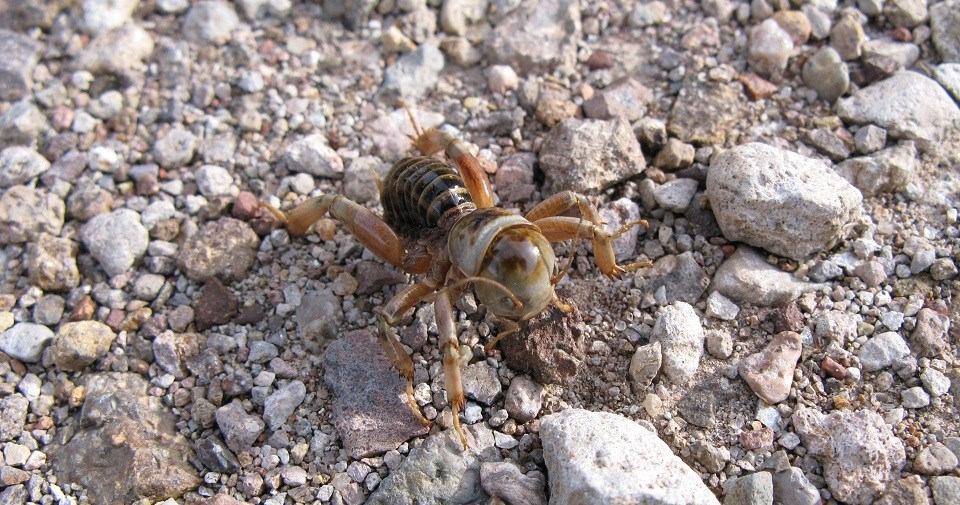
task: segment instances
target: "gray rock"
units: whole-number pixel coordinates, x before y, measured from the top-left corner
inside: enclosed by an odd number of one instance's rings
[[[819,505],[822,501],[817,487],[811,483],[804,474],[802,470],[796,467],[791,467],[772,474],[774,497],[775,502],[784,505]]]
[[[195,447],[198,460],[207,468],[215,472],[224,473],[233,473],[240,469],[241,466],[238,459],[234,454],[218,436],[209,436],[198,441]]]
[[[351,200],[363,204],[369,202],[379,201],[379,189],[372,174],[381,174],[384,169],[384,164],[379,158],[372,156],[362,156],[350,162],[343,173],[343,187],[344,195]]]
[[[905,452],[903,444],[875,412],[864,410],[840,410],[827,415],[810,408],[799,407],[792,416],[796,431],[811,455],[823,464],[823,475],[832,494],[838,500],[854,504],[868,504],[877,498],[889,482],[898,477],[905,460]]]
[[[640,173],[645,167],[645,162],[638,142],[628,122],[619,118],[607,121],[574,119],[570,118],[555,125],[546,136],[539,155],[540,165],[545,174],[544,194],[551,194],[564,190],[585,193],[595,193]]]
[[[783,29],[774,19],[767,19],[750,32],[750,41],[748,53],[748,62],[758,74],[774,79],[779,79],[782,75],[794,47],[790,34]]]
[[[816,4],[803,4],[801,10],[807,17],[811,27],[810,37],[814,40],[822,40],[827,38],[830,34],[832,26],[832,20],[831,13],[822,9]]]
[[[237,3],[244,15],[249,20],[253,20],[262,19],[270,16],[282,18],[289,14],[292,6],[290,0],[238,0]]]
[[[152,301],[156,298],[163,286],[165,281],[165,277],[161,275],[147,273],[139,275],[133,283],[133,293],[136,298],[146,301]]]
[[[922,450],[918,453],[914,462],[914,469],[920,473],[926,475],[941,475],[950,472],[956,468],[958,464],[958,459],[956,455],[942,443],[937,442]]]
[[[818,289],[821,285],[800,281],[791,275],[766,262],[764,257],[752,248],[741,246],[718,268],[709,289],[718,291],[735,302],[740,303],[749,303],[762,306],[775,306],[797,299],[802,293]]]
[[[859,216],[862,196],[856,189],[820,161],[763,144],[751,143],[735,147],[713,158],[707,177],[707,196],[724,236],[729,240],[742,241],[757,247],[762,247],[775,254],[800,259],[832,247],[846,226]]]
[[[234,184],[232,175],[225,168],[215,165],[203,165],[196,170],[195,175],[198,189],[202,195],[208,198],[220,196],[236,197],[239,193],[239,188]]]
[[[613,234],[620,230],[622,226],[640,219],[640,208],[631,198],[620,198],[598,210],[604,229],[607,233]],[[636,247],[641,228],[637,226],[633,226],[624,233],[612,241],[612,245],[617,262],[632,261],[635,257]]]
[[[0,442],[6,442],[16,439],[22,433],[29,406],[29,402],[25,397],[17,393],[10,395],[0,399]]]
[[[392,160],[401,158],[411,149],[412,145],[410,137],[415,134],[406,111],[399,107],[388,114],[382,115],[371,121],[367,122],[363,130],[364,136],[372,142],[378,155],[385,160]],[[426,129],[438,127],[444,123],[445,119],[443,115],[421,109],[411,108],[412,113],[422,128]],[[382,171],[381,178],[386,174]]]
[[[534,184],[534,167],[537,161],[536,154],[529,152],[519,152],[511,155],[501,163],[492,181],[496,189],[496,193],[506,202],[522,202],[529,201],[536,188]]]
[[[45,191],[24,186],[15,186],[6,190],[0,198],[0,244],[7,244],[23,242],[32,242],[43,233],[48,233],[52,235],[59,235],[62,227],[65,207],[59,196]]]
[[[685,212],[697,191],[699,184],[697,180],[684,178],[676,178],[654,188],[653,194],[658,206],[674,213],[681,214]]]
[[[727,321],[734,320],[739,312],[739,308],[735,303],[718,291],[712,291],[707,299],[706,313],[708,316]]]
[[[614,82],[591,98],[583,103],[583,109],[586,117],[594,119],[610,119],[617,116],[631,122],[642,118],[646,112],[646,104],[654,100],[654,93],[637,80],[631,77]]]
[[[830,31],[830,44],[837,52],[844,61],[849,61],[859,59],[862,55],[865,38],[865,33],[856,16],[848,15],[843,15],[833,26]]]
[[[571,0],[546,0],[533,3],[522,3],[503,18],[495,27],[492,34],[485,39],[484,51],[491,62],[508,65],[522,75],[535,72],[549,73],[558,66],[572,67],[576,61],[576,42],[581,36],[581,15],[579,3]]]
[[[941,396],[949,392],[951,385],[950,379],[943,373],[933,368],[926,368],[920,375],[920,379],[924,387],[932,396],[937,397]]]
[[[412,449],[405,460],[383,480],[378,489],[365,501],[369,505],[398,505],[420,503],[438,503],[462,505],[470,504],[487,497],[481,487],[480,463],[499,459],[499,449],[494,447],[493,432],[480,425],[464,426],[469,446],[464,448],[453,430],[446,430],[427,437],[422,446]]]
[[[134,10],[138,4],[138,0],[83,0],[82,5],[79,27],[90,35],[97,35],[119,27],[131,19]]]
[[[703,351],[704,333],[698,316],[692,306],[684,302],[676,302],[664,308],[657,319],[651,337],[651,342],[658,342],[662,345],[663,365],[663,372],[671,380],[679,384],[685,383],[696,373]]]
[[[283,154],[283,162],[288,170],[306,173],[317,177],[332,178],[342,178],[344,170],[344,165],[342,160],[335,150],[329,146],[324,135],[320,134],[311,134],[294,142],[287,147]]]
[[[774,495],[772,475],[768,472],[757,472],[736,479],[727,492],[723,502],[724,505],[749,505],[772,504]]]
[[[26,35],[12,31],[0,29],[0,52],[4,57],[0,63],[0,100],[13,102],[25,97],[29,94],[33,85],[32,76],[43,46]]]
[[[960,63],[944,63],[934,68],[933,76],[953,97],[956,101],[960,102]]]
[[[849,69],[835,49],[825,45],[813,55],[803,66],[802,75],[805,84],[817,91],[818,97],[830,103],[836,100],[845,93],[849,85]]]
[[[901,402],[903,407],[909,409],[918,409],[926,407],[930,405],[930,396],[920,385],[901,391]]]
[[[675,138],[670,138],[663,147],[657,154],[653,162],[655,166],[664,170],[675,170],[686,167],[692,164],[695,158],[696,151],[693,145],[685,143]]]
[[[372,14],[377,5],[376,0],[323,0],[323,11],[325,15],[333,19],[337,19],[342,18],[346,27],[352,30],[360,29],[367,21],[370,14]]]
[[[948,505],[960,503],[960,477],[948,476],[934,477],[930,481],[930,486],[932,490],[934,505]]]
[[[542,404],[542,399],[543,387],[527,377],[523,375],[519,375],[512,380],[506,394],[504,402],[504,406],[510,417],[522,423],[529,421],[535,418],[539,412]]]
[[[24,322],[15,324],[0,335],[0,351],[15,359],[28,363],[35,363],[39,361],[45,348],[54,337],[54,333],[47,327],[39,324]]]
[[[279,355],[279,351],[276,345],[266,341],[259,340],[253,341],[248,344],[249,351],[248,360],[247,358],[248,363],[266,363]]]
[[[872,123],[886,129],[892,137],[937,143],[952,126],[954,122],[960,120],[960,111],[947,92],[932,79],[911,71],[902,71],[889,78],[861,89],[849,98],[840,100],[836,113],[845,121],[860,124]]]
[[[69,372],[79,371],[92,364],[107,353],[116,336],[112,329],[103,323],[96,321],[79,321],[67,323],[60,327],[52,341],[50,356],[59,369]]]
[[[801,354],[802,346],[800,334],[790,331],[778,333],[763,350],[758,353],[743,358],[738,365],[739,374],[759,397],[769,404],[776,404],[788,398],[796,366]]]
[[[715,497],[704,484],[697,473],[671,452],[669,447],[652,432],[619,415],[575,409],[570,409],[544,417],[541,422],[541,435],[544,457],[550,478],[550,498],[557,503],[583,504],[592,503],[672,503],[703,504],[718,503]]]
[[[479,362],[461,368],[461,375],[464,392],[467,397],[488,405],[492,404],[502,391],[502,387],[497,376],[496,370],[491,367],[484,362]]]
[[[175,169],[188,165],[193,158],[199,143],[199,139],[191,132],[181,127],[175,127],[169,131],[160,139],[155,142],[152,152],[156,163],[165,168]]]
[[[659,341],[653,343],[638,347],[631,359],[628,371],[628,376],[633,384],[640,390],[651,384],[653,380],[659,372],[661,368],[663,360],[662,347]]]
[[[703,294],[708,283],[707,275],[695,258],[691,250],[678,255],[668,255],[658,260],[650,270],[633,278],[638,287],[651,292],[658,292],[662,286],[664,293],[664,302],[669,303],[677,301],[681,301],[691,304],[697,303]]]
[[[911,345],[919,357],[936,357],[945,356],[950,353],[949,333],[950,329],[950,318],[929,308],[924,308],[918,311],[916,325],[910,338]]]
[[[114,200],[110,192],[97,185],[91,184],[82,184],[73,190],[67,200],[67,212],[68,216],[81,221],[86,221],[97,215],[110,212]]]
[[[38,107],[28,100],[22,100],[15,103],[0,114],[0,147],[20,145],[25,146],[33,146],[37,145],[40,134],[49,129],[45,114]]]
[[[415,100],[424,96],[435,87],[445,63],[444,56],[435,43],[426,43],[421,45],[415,50],[402,55],[398,60],[384,70],[384,78],[376,97],[385,103],[392,104],[399,98]]]
[[[883,9],[888,21],[896,27],[913,28],[922,23],[926,22],[928,18],[927,4],[926,0],[885,0]]]
[[[912,67],[920,57],[920,48],[915,44],[907,42],[898,42],[888,37],[884,37],[868,41],[864,45],[864,59],[875,58],[888,59],[896,64],[896,70]]]
[[[955,28],[960,25],[960,0],[949,0],[932,5],[929,10],[931,31],[933,44],[944,62],[960,63],[960,35]]]
[[[477,24],[485,19],[486,9],[488,4],[484,1],[468,0],[454,0],[444,2],[441,8],[439,20],[441,29],[445,32],[450,34],[463,36],[467,34],[469,26]]]
[[[264,403],[263,411],[264,411],[263,417],[269,430],[276,430],[284,424],[288,418],[304,400],[306,396],[306,388],[302,381],[295,380],[290,382],[269,396]]]
[[[368,331],[357,331],[345,335],[330,343],[324,355],[324,380],[330,390],[333,402],[333,423],[341,437],[345,450],[354,458],[366,457],[394,449],[411,437],[425,434],[428,430],[418,421],[405,400],[406,384],[385,356],[373,334]],[[448,430],[439,436],[454,441],[448,436],[454,430]]]
[[[336,337],[343,318],[343,312],[339,298],[329,288],[319,291],[309,292],[303,296],[301,303],[296,309],[295,318],[297,322],[297,332],[300,337],[308,341],[313,340],[321,341],[325,339],[332,339]]]
[[[884,266],[878,261],[872,260],[860,263],[854,268],[854,274],[862,280],[869,288],[877,288],[888,278]]]
[[[705,340],[707,351],[715,358],[724,360],[730,357],[733,352],[733,339],[729,332],[724,330],[710,330],[706,332]]]
[[[837,165],[835,169],[842,177],[859,189],[865,197],[871,197],[879,194],[900,191],[906,188],[912,177],[915,170],[917,153],[913,141],[903,141],[898,145],[878,152],[872,155],[851,159]]]
[[[862,127],[856,132],[854,139],[857,152],[867,154],[875,152],[883,148],[886,144],[887,134],[886,130],[875,126],[871,124]]]
[[[154,501],[181,494],[197,487],[202,481],[189,462],[194,456],[191,445],[177,430],[174,417],[162,404],[159,398],[147,394],[148,383],[138,375],[130,373],[102,373],[84,377],[83,384],[88,390],[76,425],[78,430],[66,444],[54,446],[49,452],[53,470],[59,482],[82,485],[90,501],[98,503],[130,503],[143,499]]]
[[[198,43],[203,43],[217,45],[222,45],[230,41],[232,33],[239,25],[240,21],[232,4],[218,0],[203,0],[194,4],[183,18],[181,30],[184,39]]]
[[[172,375],[176,378],[185,378],[188,374],[187,361],[199,352],[199,344],[194,333],[177,333],[168,330],[163,332],[154,339],[152,347],[155,360],[162,370]]]
[[[128,23],[120,27],[96,36],[76,57],[76,65],[93,73],[103,73],[122,74],[141,68],[144,62],[153,52],[155,46],[152,37],[144,28],[134,23]]]
[[[865,371],[871,372],[880,370],[894,364],[903,358],[910,355],[910,349],[907,345],[906,341],[896,332],[891,332],[882,333],[868,340],[861,348],[858,355],[862,366]]]
[[[149,241],[148,231],[141,223],[139,214],[131,209],[117,209],[109,214],[101,214],[92,218],[80,228],[80,239],[109,276],[115,276],[127,271],[141,258],[146,251]]]
[[[59,323],[64,311],[66,303],[64,298],[58,295],[46,294],[34,306],[33,312],[35,321],[39,324],[51,326],[55,326]]]
[[[502,461],[504,462],[483,462],[480,466],[481,487],[492,497],[498,498],[512,505],[547,505],[547,500],[544,490],[545,484],[543,476],[537,472],[537,477],[523,474],[514,462]]]
[[[215,277],[225,282],[229,282],[243,277],[255,261],[260,240],[248,223],[235,219],[226,217],[204,224],[199,231],[188,238],[181,248],[177,260],[180,267],[189,278],[200,281]]]
[[[264,422],[256,415],[248,414],[237,399],[219,408],[216,413],[216,423],[222,434],[225,442],[229,449],[237,453],[250,450],[252,446],[264,429]]]

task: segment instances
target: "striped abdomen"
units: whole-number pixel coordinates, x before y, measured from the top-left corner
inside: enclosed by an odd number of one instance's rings
[[[404,158],[392,166],[384,182],[381,197],[385,221],[397,232],[406,235],[412,235],[423,229],[438,227],[444,217],[453,214],[462,214],[477,209],[458,172],[443,162],[435,158],[418,156]]]

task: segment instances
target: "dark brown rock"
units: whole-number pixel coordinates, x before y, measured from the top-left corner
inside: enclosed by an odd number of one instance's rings
[[[232,292],[228,289],[216,278],[211,278],[202,289],[194,307],[196,327],[198,331],[202,331],[213,326],[226,324],[237,314],[238,302]]]
[[[802,332],[804,325],[803,315],[796,303],[788,303],[776,307],[769,315],[769,319],[773,324],[776,333],[787,331]]]
[[[372,331],[354,331],[340,337],[329,345],[324,355],[324,380],[331,393],[332,401],[333,422],[349,455],[355,459],[382,453],[396,448],[411,437],[427,434],[428,429],[420,423],[405,400],[406,382],[389,362]]]
[[[179,496],[199,485],[201,481],[194,468],[188,463],[194,456],[188,441],[176,431],[175,419],[162,405],[160,399],[147,394],[148,383],[139,375],[127,373],[106,373],[87,376],[84,381],[87,392],[76,426],[81,427],[67,443],[55,442],[49,452],[53,470],[59,481],[83,485],[92,503],[129,503],[145,498],[156,501]]]
[[[406,275],[394,269],[388,268],[378,262],[367,260],[362,260],[357,268],[356,277],[358,284],[356,293],[362,295],[372,294],[378,292],[384,287],[407,282],[408,280]]]
[[[499,345],[509,366],[518,371],[528,373],[538,382],[559,384],[576,374],[585,357],[585,339],[582,329],[583,321],[582,316],[576,308],[572,314],[566,314],[557,309],[550,307],[521,327],[520,331],[500,341]]]

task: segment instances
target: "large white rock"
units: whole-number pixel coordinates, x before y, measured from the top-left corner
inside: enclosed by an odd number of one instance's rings
[[[795,259],[802,259],[832,247],[846,226],[859,216],[862,199],[860,192],[821,161],[759,143],[747,143],[733,148],[714,158],[708,171],[706,194],[724,236],[729,240],[742,242],[765,249],[775,254]]]
[[[624,503],[669,504],[718,504],[717,499],[695,472],[673,453],[667,445],[653,432],[647,430],[631,420],[616,414],[575,409],[568,410],[542,418],[540,432],[550,483],[550,504],[583,505]]]

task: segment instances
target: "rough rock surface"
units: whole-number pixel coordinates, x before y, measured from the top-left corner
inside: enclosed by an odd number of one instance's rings
[[[544,417],[541,422],[544,457],[550,476],[550,498],[558,503],[580,504],[633,502],[705,504],[719,503],[694,471],[670,451],[669,447],[653,433],[630,420],[614,414],[573,409]]]
[[[697,371],[700,359],[703,353],[704,333],[698,316],[692,306],[684,302],[676,302],[662,310],[653,329],[653,341],[660,343],[663,357],[663,372],[671,380],[677,383],[683,383],[691,378]]]
[[[613,184],[640,173],[646,166],[639,144],[629,124],[624,119],[598,120],[572,119],[565,120],[554,126],[544,141],[540,154],[540,165],[546,176],[544,192],[551,194],[564,190],[586,193],[593,193],[606,188]],[[588,160],[584,165],[580,160]]]
[[[794,375],[794,371],[801,354],[802,346],[800,334],[788,331],[777,334],[762,351],[742,359],[738,367],[739,373],[758,396],[769,404],[780,403],[788,398]]]
[[[802,293],[815,290],[820,286],[818,284],[800,281],[791,275],[766,262],[765,258],[756,250],[749,247],[741,246],[719,267],[711,283],[710,289],[719,291],[731,300],[765,306],[776,306],[797,299]]]
[[[246,273],[255,260],[259,239],[247,223],[231,218],[222,218],[216,221],[209,222],[185,242],[178,257],[179,265],[191,279],[200,280],[216,277],[225,282],[236,280]]]
[[[845,227],[860,215],[861,194],[856,189],[821,162],[807,157],[759,143],[748,143],[729,150],[712,160],[708,174],[706,194],[719,224],[726,238],[766,249],[772,253],[796,259],[801,259],[832,247]]]

